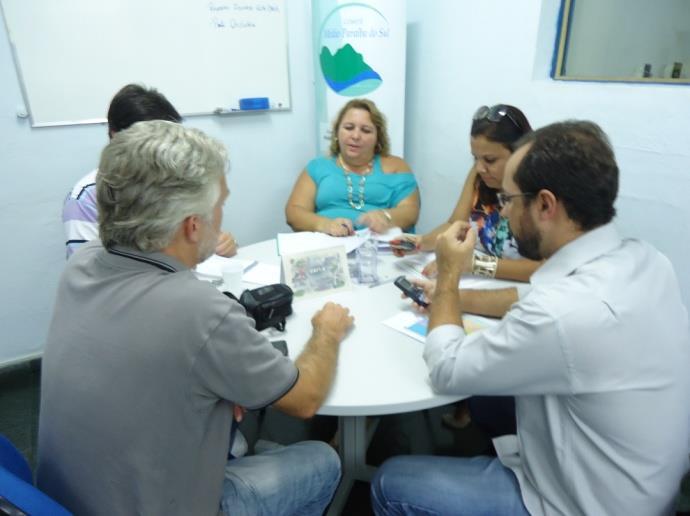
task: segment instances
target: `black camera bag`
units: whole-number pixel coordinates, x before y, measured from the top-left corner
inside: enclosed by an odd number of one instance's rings
[[[241,295],[239,300],[229,292],[223,292],[229,297],[238,301],[245,309],[248,315],[254,319],[256,324],[256,330],[260,331],[269,327],[274,327],[280,331],[284,331],[285,327],[286,319],[292,312],[293,291],[288,285],[278,283],[265,286],[250,290],[245,290]]]

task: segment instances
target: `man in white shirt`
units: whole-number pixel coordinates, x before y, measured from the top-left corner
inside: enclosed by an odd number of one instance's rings
[[[462,328],[461,309],[492,300],[506,307],[517,298],[513,288],[492,296],[457,289],[464,263],[471,259],[476,233],[462,234],[459,222],[439,237],[436,248],[439,276],[433,293],[425,357],[434,389],[443,393],[516,395],[517,435],[495,439],[498,458],[396,457],[381,467],[372,483],[372,500],[377,514],[557,514],[670,514],[681,477],[688,467],[688,437],[690,433],[690,344],[687,315],[672,266],[664,256],[644,242],[621,239],[611,222],[618,185],[618,168],[608,140],[599,127],[586,121],[552,124],[524,137],[507,163],[500,200],[522,256],[547,261],[531,278],[532,289],[508,309],[497,327],[467,336]]]

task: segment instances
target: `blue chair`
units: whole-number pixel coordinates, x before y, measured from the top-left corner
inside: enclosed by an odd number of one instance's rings
[[[16,508],[27,514],[34,516],[68,516],[72,514],[33,485],[31,469],[23,456],[8,439],[0,434],[0,508],[4,505]]]

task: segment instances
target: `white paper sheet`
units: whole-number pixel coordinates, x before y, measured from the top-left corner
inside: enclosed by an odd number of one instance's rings
[[[356,235],[345,237],[334,237],[323,233],[315,232],[298,232],[294,233],[280,233],[277,235],[278,247],[278,254],[281,256],[290,255],[321,250],[338,246],[344,246],[346,254],[360,246],[367,239]]]
[[[393,329],[411,337],[421,342],[425,342],[427,332],[428,316],[417,313],[410,310],[405,310],[381,322]],[[495,319],[491,319],[479,316],[465,314],[463,317],[463,324],[466,334],[470,334],[498,324],[499,320]]]
[[[263,285],[275,284],[280,282],[280,276],[281,270],[279,265],[275,265],[258,262],[256,264],[246,269],[243,275],[243,281],[256,284]]]
[[[278,247],[278,254],[281,256],[321,250],[341,245],[345,247],[345,253],[347,254],[360,246],[368,239],[372,239],[382,243],[386,243],[402,234],[402,229],[395,227],[381,234],[373,232],[368,229],[357,230],[354,235],[345,237],[336,237],[318,232],[308,232],[280,233],[277,235]]]
[[[203,262],[198,264],[195,270],[195,272],[200,279],[209,281],[222,280],[222,272],[224,265],[231,261],[234,262],[241,263],[245,271],[256,263],[256,261],[236,258],[235,257],[231,258],[222,257],[214,254]]]

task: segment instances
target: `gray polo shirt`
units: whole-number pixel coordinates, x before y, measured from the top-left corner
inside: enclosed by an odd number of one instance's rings
[[[197,280],[193,273],[178,261],[162,253],[145,253],[115,247],[111,254],[97,242],[88,243],[68,261],[59,286],[54,313],[43,358],[37,480],[39,487],[72,511],[83,514],[217,514],[229,441],[233,402],[251,409],[266,406],[285,394],[296,383],[298,371],[292,362],[275,350],[238,303],[227,298],[208,283]]]

